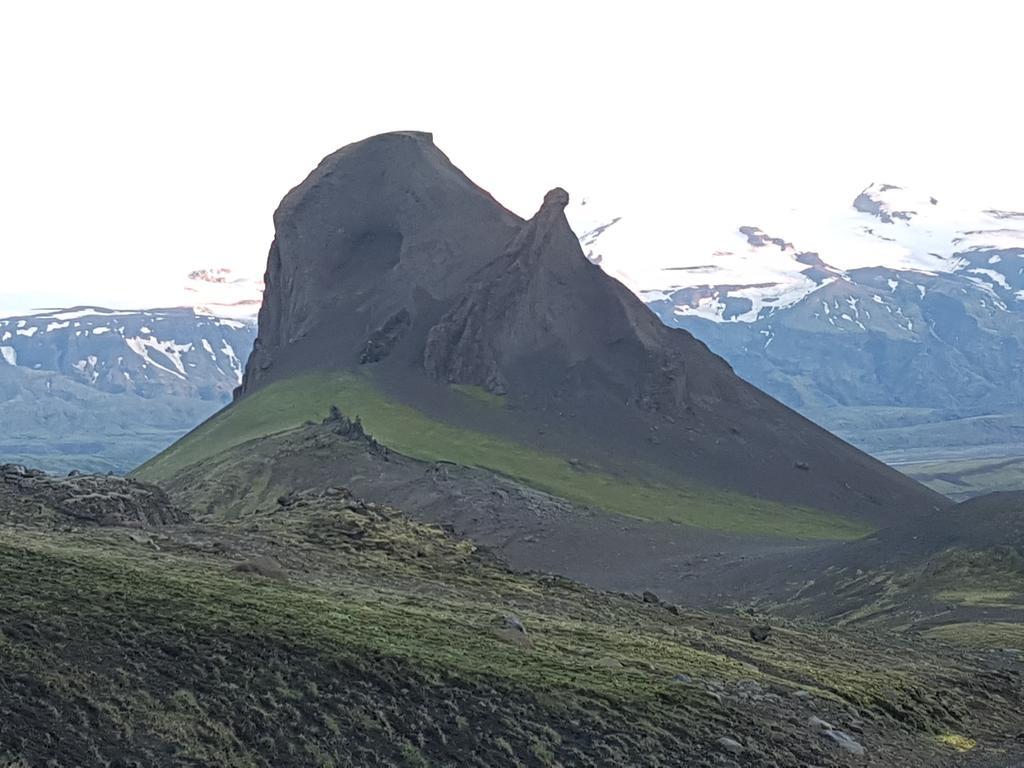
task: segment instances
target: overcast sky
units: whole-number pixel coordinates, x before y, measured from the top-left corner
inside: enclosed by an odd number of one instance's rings
[[[8,2],[0,13],[0,207],[4,222],[0,268],[0,310],[79,303],[136,306],[168,302],[189,269],[225,265],[261,274],[272,232],[271,215],[281,197],[330,150],[368,135],[394,129],[426,129],[454,162],[511,208],[528,216],[547,189],[558,184],[608,210],[648,221],[646,250],[661,234],[685,251],[685,232],[772,206],[847,201],[870,181],[909,184],[1005,207],[1024,207],[1020,30],[1024,20],[1016,2],[623,2],[410,3],[94,2]]]

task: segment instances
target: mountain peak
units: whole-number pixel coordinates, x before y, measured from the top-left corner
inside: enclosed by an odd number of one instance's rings
[[[546,193],[543,201],[541,210],[549,208],[556,208],[563,211],[569,202],[569,195],[567,191],[560,187],[556,187]]]

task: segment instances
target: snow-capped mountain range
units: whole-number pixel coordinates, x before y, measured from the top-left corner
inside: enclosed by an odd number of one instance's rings
[[[81,306],[63,309],[41,310],[0,319],[0,458],[60,471],[75,469],[125,472],[138,465],[231,401],[256,334],[253,320],[211,315],[189,307],[131,310]],[[223,284],[214,282],[209,290],[200,278],[196,297],[204,300],[204,306],[245,316],[247,304],[237,302]]]
[[[128,393],[149,398],[164,395],[192,397],[219,403],[229,402],[233,388],[238,385],[255,336],[255,317],[260,306],[262,283],[224,268],[194,270],[182,284],[181,307],[150,309],[113,309],[91,306],[36,310],[0,318],[0,365],[66,376],[78,383],[109,393]]]
[[[717,322],[756,322],[793,305],[833,282],[850,282],[852,270],[873,267],[923,275],[956,274],[994,293],[993,301],[1023,302],[1024,213],[957,205],[890,184],[872,184],[854,197],[848,208],[826,212],[810,212],[793,209],[771,216],[771,222],[738,222],[733,232],[723,232],[719,247],[706,252],[690,250],[685,243],[674,248],[672,242],[656,257],[645,254],[642,269],[629,246],[632,236],[629,219],[588,220],[581,214],[576,223],[585,231],[580,240],[589,256],[622,280],[665,316],[665,301],[673,304],[668,318],[694,316]],[[829,324],[842,322],[842,313]]]
[[[701,251],[669,238],[662,253],[638,255],[628,247],[633,239],[628,219],[576,217],[585,253],[636,291],[666,324],[687,329],[728,360],[741,376],[870,452],[901,460],[938,456],[1024,455],[1024,270],[1024,213],[988,207],[958,205],[889,184],[871,184],[835,211],[790,211],[761,220],[740,221],[712,247]]]
[[[254,325],[240,320],[199,314],[190,308],[139,310],[115,310],[93,307],[77,307],[0,319],[0,364],[60,374],[105,392],[116,393],[129,392],[146,398],[164,395],[190,396],[222,403],[229,401],[232,390],[240,382],[243,367],[254,337]]]

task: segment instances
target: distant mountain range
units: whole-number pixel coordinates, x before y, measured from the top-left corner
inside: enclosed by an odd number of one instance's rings
[[[889,184],[873,184],[852,197],[848,208],[817,216],[792,211],[770,225],[740,222],[713,253],[664,254],[660,269],[636,273],[623,250],[630,237],[625,218],[594,227],[581,238],[591,258],[627,281],[667,325],[688,329],[726,359],[747,380],[872,453],[897,462],[955,456],[1024,456],[1024,212],[957,206]]]
[[[0,456],[7,460],[23,461],[54,470],[127,471],[227,404],[237,386],[255,334],[252,321],[203,314],[193,308],[118,310],[93,307],[74,307],[0,319],[0,420],[5,427],[0,438]]]

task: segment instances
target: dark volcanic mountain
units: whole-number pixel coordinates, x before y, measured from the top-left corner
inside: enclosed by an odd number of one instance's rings
[[[679,480],[842,514],[877,526],[895,510],[907,514],[932,511],[942,499],[822,430],[734,375],[730,367],[684,330],[666,328],[631,292],[587,260],[563,213],[568,194],[554,189],[531,221],[521,221],[456,169],[425,133],[384,134],[346,147],[327,157],[307,179],[287,195],[275,215],[276,236],[270,252],[258,338],[240,390],[243,399],[272,384],[312,371],[358,371],[372,378],[374,389],[429,417],[613,472],[643,474],[670,483]],[[484,415],[452,400],[450,384],[502,402]]]

